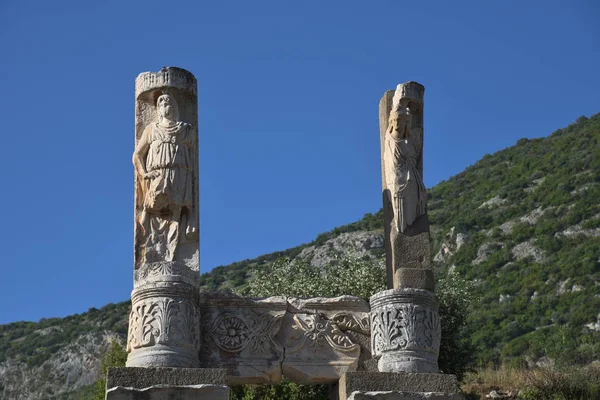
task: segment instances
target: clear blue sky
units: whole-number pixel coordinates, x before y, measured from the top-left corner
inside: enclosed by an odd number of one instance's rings
[[[429,187],[458,173],[483,156],[514,144],[520,137],[543,137],[581,116],[600,112],[600,3],[595,0],[567,1],[199,1],[0,1],[0,65],[2,138],[0,164],[2,224],[1,235],[0,323],[64,316],[128,299],[132,287],[133,169],[131,162],[134,139],[134,78],[141,72],[176,66],[190,70],[198,78],[201,186],[201,271],[311,241],[317,234],[354,221],[381,208],[378,103],[383,92],[411,79],[425,84],[425,183]]]

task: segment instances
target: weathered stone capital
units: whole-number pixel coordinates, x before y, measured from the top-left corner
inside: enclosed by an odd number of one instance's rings
[[[135,81],[136,91],[136,98],[143,93],[169,87],[181,89],[191,92],[195,96],[197,93],[197,82],[195,77],[190,72],[180,68],[174,67],[163,67],[159,72],[146,72],[139,74]]]

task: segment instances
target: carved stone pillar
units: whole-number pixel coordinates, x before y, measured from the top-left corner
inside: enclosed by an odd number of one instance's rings
[[[415,81],[398,85],[396,91],[387,91],[382,97],[379,107],[385,243],[388,290],[379,293],[371,297],[372,350],[374,355],[379,356],[378,369],[382,372],[439,372],[437,360],[439,353],[440,333],[438,305],[434,292],[435,283],[432,269],[426,192],[423,180],[423,108],[424,87]]]
[[[127,367],[199,367],[200,336],[198,299],[199,243],[198,183],[197,84],[194,75],[182,69],[167,66],[157,73],[151,72],[141,73],[136,80],[136,105],[135,116],[136,140],[133,161],[135,169],[135,229],[134,286],[127,344]]]

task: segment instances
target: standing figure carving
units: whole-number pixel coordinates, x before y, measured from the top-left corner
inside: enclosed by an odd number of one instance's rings
[[[134,239],[134,289],[131,294],[132,306],[129,321],[127,367],[198,367],[200,343],[198,295],[199,261],[199,212],[197,86],[196,78],[188,71],[174,67],[165,67],[157,72],[144,72],[135,79],[135,148],[133,158],[135,180]]]
[[[412,128],[412,117],[408,99],[397,92],[394,96],[392,109],[389,116],[388,126],[385,135],[383,159],[385,182],[387,188],[390,192],[393,215],[392,223],[397,232],[403,232],[414,223],[417,218],[426,213],[426,190],[418,168],[418,162],[421,155],[422,145],[422,136],[420,128]]]
[[[137,144],[133,157],[133,161],[137,175],[138,192],[137,199],[139,212],[136,218],[137,229],[140,234],[136,238],[136,261],[140,264],[162,261],[175,261],[179,244],[187,240],[196,241],[198,237],[197,214],[198,197],[194,185],[196,166],[197,137],[196,130],[192,125],[179,120],[178,106],[175,99],[168,94],[163,94],[158,97],[156,104],[157,118],[145,128]]]

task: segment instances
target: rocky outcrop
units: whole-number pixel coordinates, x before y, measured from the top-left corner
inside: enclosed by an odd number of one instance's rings
[[[367,255],[374,255],[375,251],[384,249],[384,235],[382,231],[358,231],[354,232],[343,233],[333,238],[328,240],[323,244],[319,246],[310,246],[302,250],[298,257],[305,260],[309,261],[313,266],[322,267],[333,262],[335,263],[338,256],[345,254],[353,254],[357,257],[361,257]]]
[[[0,398],[18,400],[41,400],[69,393],[94,383],[100,374],[101,366],[101,356],[107,349],[112,340],[122,341],[118,334],[108,331],[102,332],[92,332],[81,336],[74,342],[62,348],[39,366],[31,367],[25,363],[10,359],[0,363]]]

